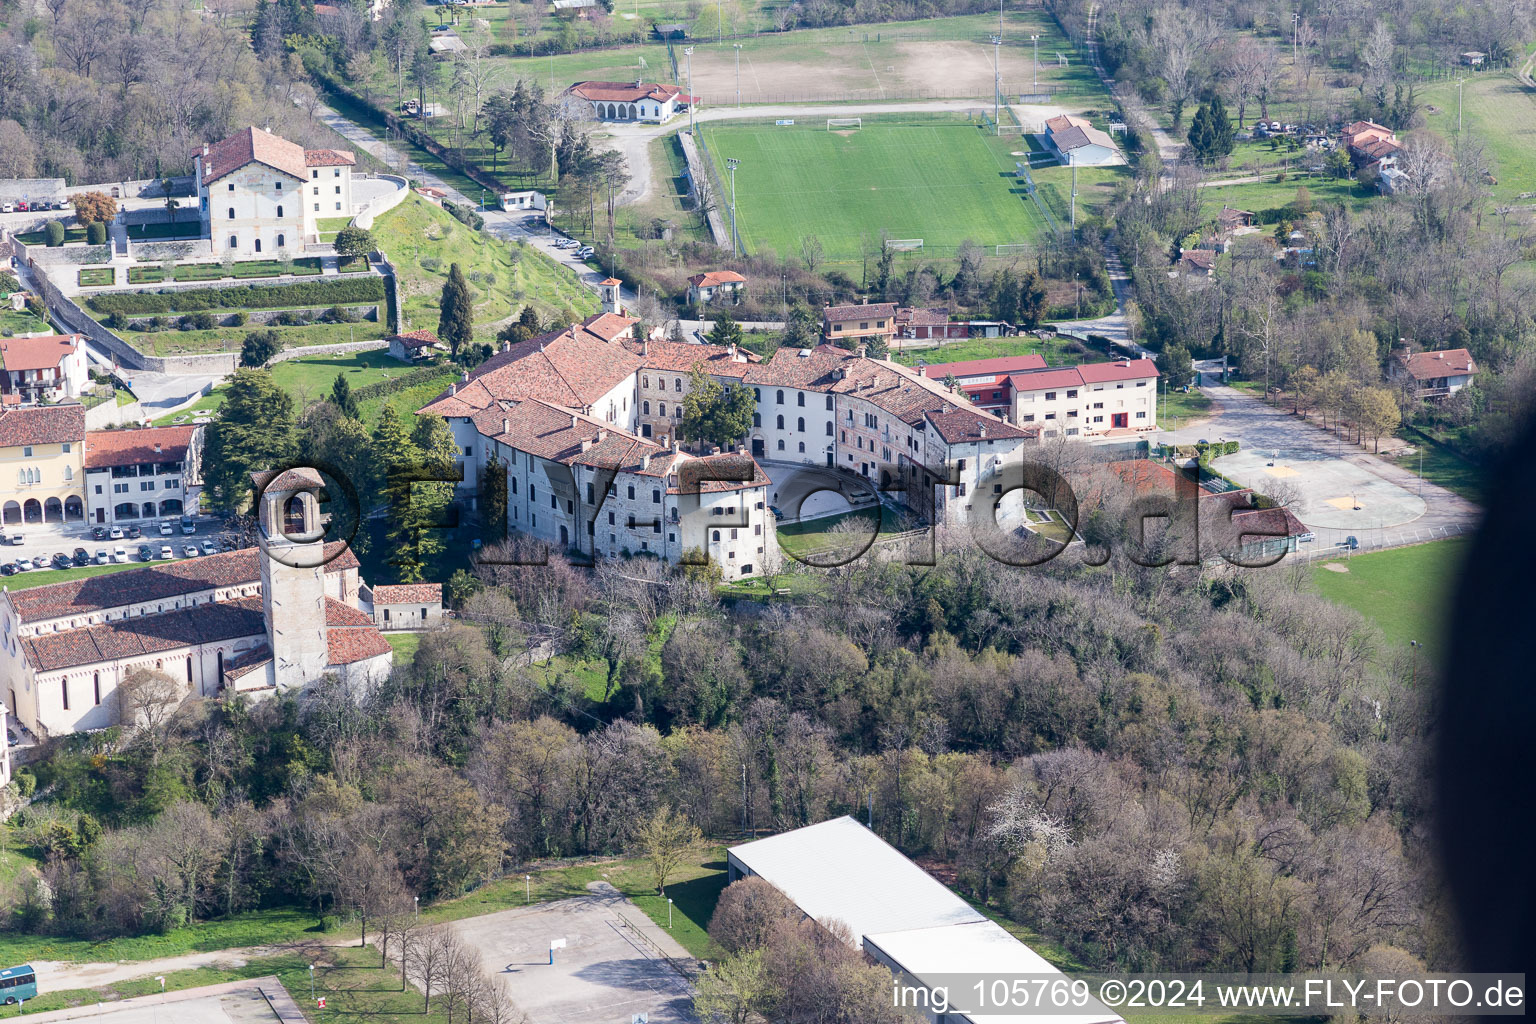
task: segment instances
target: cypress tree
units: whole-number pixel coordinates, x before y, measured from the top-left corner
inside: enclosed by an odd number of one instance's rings
[[[473,297],[459,264],[453,263],[442,291],[438,332],[439,339],[448,344],[452,355],[456,358],[461,347],[468,346],[472,340]]]

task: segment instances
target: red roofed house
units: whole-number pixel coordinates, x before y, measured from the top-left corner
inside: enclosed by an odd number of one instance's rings
[[[562,98],[578,105],[599,121],[637,121],[653,123],[664,123],[686,108],[692,99],[675,86],[637,81],[632,83],[586,81],[573,84],[562,93]]]
[[[897,307],[895,303],[875,303],[870,304],[827,306],[823,309],[823,338],[834,343],[847,339],[875,339],[888,343],[895,334]]]
[[[365,608],[371,611],[373,623],[382,630],[417,630],[433,628],[441,624],[443,616],[441,583],[415,583],[417,584],[365,586],[361,590]]]
[[[249,127],[228,138],[203,147],[193,158],[200,212],[215,256],[270,256],[280,251],[301,252],[306,243],[319,243],[319,220],[352,216],[351,173],[357,161],[350,151],[310,150],[255,127]]]
[[[403,362],[415,362],[430,358],[443,349],[434,333],[425,328],[387,337],[389,355]]]
[[[200,502],[203,427],[199,425],[88,431],[85,438],[86,509],[89,523],[111,525],[177,518],[197,511]]]
[[[1396,354],[1389,365],[1393,378],[1414,387],[1417,398],[1442,399],[1471,384],[1478,371],[1477,365],[1467,348],[1414,353],[1402,352]]]
[[[739,301],[740,292],[744,289],[746,279],[736,271],[725,270],[707,272],[693,275],[688,280],[687,302],[691,305],[701,305],[712,301],[719,297],[729,296],[734,301]]]
[[[1047,368],[1043,356],[1034,353],[1017,356],[1000,357],[921,366],[920,372],[929,379],[944,382],[953,377],[962,393],[975,405],[1005,418],[1011,410],[1013,394],[1011,374]]]
[[[1363,168],[1378,164],[1385,158],[1393,157],[1403,150],[1392,129],[1370,121],[1358,121],[1344,127],[1341,140],[1356,166]]]
[[[1081,437],[1122,431],[1127,434],[1155,429],[1158,370],[1151,359],[1119,360],[1111,362],[1082,364],[1075,367],[1027,371],[1009,376],[1014,394],[1010,421],[1021,426],[1039,425],[1043,437]]]
[[[1213,249],[1202,249],[1195,248],[1183,250],[1175,271],[1170,276],[1180,275],[1195,277],[1209,277],[1213,274],[1215,261],[1217,254]]]
[[[948,311],[942,308],[903,307],[896,309],[895,320],[898,338],[906,339],[936,339],[965,338],[970,336],[969,324],[962,321],[951,321]]]
[[[78,398],[88,380],[82,335],[71,334],[24,338],[0,338],[0,394],[4,394],[6,403],[33,403],[44,397],[52,403],[65,398]]]
[[[11,641],[0,646],[0,685],[18,720],[40,738],[108,727],[122,721],[118,689],[135,669],[158,672],[176,683],[181,697],[263,696],[298,691],[330,675],[358,695],[387,676],[393,663],[390,645],[359,604],[362,587],[357,560],[343,542],[324,543],[318,500],[321,478],[313,470],[296,469],[277,476],[257,474],[260,547],[148,565],[115,573],[0,593],[0,629]]]

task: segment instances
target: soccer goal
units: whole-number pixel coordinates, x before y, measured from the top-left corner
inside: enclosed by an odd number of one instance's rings
[[[1024,125],[1015,124],[1002,124],[996,127],[997,135],[1004,136],[1014,135],[1021,136],[1026,134]]]
[[[1033,246],[1026,243],[1014,243],[1010,244],[997,244],[995,255],[1001,257],[1028,255],[1033,252]]]
[[[887,239],[884,246],[889,250],[906,252],[921,251],[924,245],[924,238],[914,239]]]
[[[863,120],[859,117],[851,117],[847,118],[827,118],[827,130],[832,131],[838,130],[861,129]]]

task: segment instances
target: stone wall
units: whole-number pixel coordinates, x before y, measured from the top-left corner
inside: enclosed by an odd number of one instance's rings
[[[385,196],[374,199],[364,206],[353,218],[354,225],[365,230],[371,229],[377,217],[397,206],[409,193],[408,180],[400,176],[389,174],[380,174],[373,177],[398,183],[399,188]]]
[[[96,345],[110,354],[120,365],[133,369],[147,370],[158,369],[147,362],[154,357],[146,357],[96,321],[70,298],[62,293],[49,277],[45,265],[32,264],[33,276],[37,279],[45,301],[59,323],[70,332],[84,335]],[[19,263],[28,264],[33,251],[41,247],[24,245],[16,242],[16,257]]]
[[[120,405],[113,399],[85,410],[85,426],[87,430],[98,430],[127,425],[136,425],[142,423],[145,418],[145,414],[141,404],[137,400],[125,405]]]
[[[285,313],[296,313],[303,317],[306,324],[319,322],[321,318],[331,307],[312,307],[299,309],[253,311],[246,314],[245,326],[260,326],[269,324]],[[365,324],[382,320],[379,304],[345,305],[343,310],[355,318],[354,323]],[[209,310],[217,327],[238,327],[233,314],[214,310]],[[123,329],[132,330],[152,322],[154,316],[136,316],[129,319]],[[184,315],[197,316],[198,314],[160,314],[161,319],[168,324],[175,324]],[[175,331],[175,326],[163,329],[167,331]]]
[[[294,358],[311,355],[352,353],[387,348],[387,341],[380,339],[351,342],[332,345],[321,345],[299,346],[283,350],[271,362],[279,362]]]

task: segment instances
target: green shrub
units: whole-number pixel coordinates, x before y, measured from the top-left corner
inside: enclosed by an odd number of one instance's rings
[[[94,221],[86,226],[86,240],[89,245],[105,245],[107,238],[107,229],[104,223],[98,221]]]
[[[13,780],[17,785],[21,798],[30,798],[37,789],[37,778],[24,768],[20,768],[14,773]]]
[[[333,305],[324,313],[324,319],[334,323],[352,323],[357,319],[350,312],[340,305]]]
[[[62,221],[48,221],[45,229],[46,243],[47,247],[59,247],[63,245],[65,240],[65,229]]]
[[[288,306],[323,306],[333,304],[355,304],[381,301],[386,297],[383,278],[369,275],[336,280],[321,280],[272,285],[251,284],[222,288],[200,288],[178,291],[166,289],[153,293],[116,293],[92,296],[86,304],[92,311],[103,314],[119,311],[129,315],[143,315],[175,312],[180,313],[222,308],[270,308]]]
[[[244,311],[235,311],[230,318],[230,324],[237,327],[246,325],[248,319],[248,314]]]
[[[351,390],[353,397],[360,402],[391,395],[428,382],[442,375],[442,370],[432,366],[415,367],[402,375]]]

